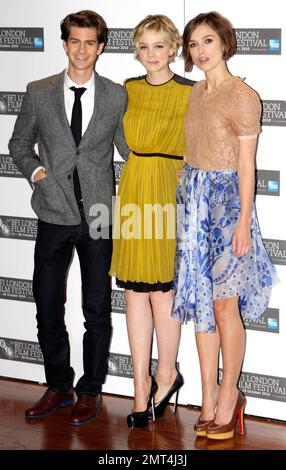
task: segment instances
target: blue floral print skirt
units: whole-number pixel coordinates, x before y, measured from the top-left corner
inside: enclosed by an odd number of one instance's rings
[[[215,320],[213,306],[214,300],[238,296],[241,315],[244,320],[257,320],[266,309],[269,302],[272,287],[277,279],[276,270],[270,261],[263,245],[256,214],[255,206],[253,206],[251,227],[252,247],[247,255],[239,257],[232,256],[232,236],[240,215],[240,204],[237,172],[232,170],[220,171],[206,171],[193,168],[185,164],[184,171],[177,188],[177,237],[174,284],[175,294],[172,315],[181,322],[194,321],[196,332],[215,332]]]

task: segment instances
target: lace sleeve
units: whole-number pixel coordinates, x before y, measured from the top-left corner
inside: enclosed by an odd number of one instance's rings
[[[242,82],[239,82],[233,91],[233,110],[232,114],[233,120],[233,127],[235,132],[239,138],[252,138],[261,132],[261,126],[260,124],[262,108],[260,100],[257,93],[247,85]]]

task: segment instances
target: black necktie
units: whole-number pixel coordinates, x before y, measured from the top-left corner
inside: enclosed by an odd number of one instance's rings
[[[74,91],[75,95],[74,105],[73,105],[71,121],[71,128],[74,139],[76,146],[78,146],[81,140],[82,134],[82,114],[81,97],[86,90],[87,89],[83,87],[79,88],[74,87],[70,87],[71,90]],[[74,190],[76,199],[78,203],[82,203],[82,196],[79,179],[78,174],[76,166],[73,173]]]

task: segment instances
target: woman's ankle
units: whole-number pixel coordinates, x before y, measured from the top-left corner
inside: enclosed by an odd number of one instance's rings
[[[167,386],[173,383],[178,373],[176,367],[173,367],[167,370],[157,370],[156,379],[157,383],[163,386]]]

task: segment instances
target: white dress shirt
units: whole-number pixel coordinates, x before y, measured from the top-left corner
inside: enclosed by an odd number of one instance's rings
[[[92,116],[94,108],[94,93],[95,89],[94,80],[94,72],[90,79],[86,83],[79,85],[71,80],[67,73],[66,69],[64,77],[64,97],[65,107],[67,118],[70,125],[71,121],[72,112],[75,96],[74,90],[70,90],[70,87],[75,86],[73,87],[79,88],[83,87],[87,89],[86,90],[81,97],[82,113],[82,136],[83,136],[88,126],[90,120]],[[31,176],[31,181],[34,182],[34,177],[37,172],[41,169],[45,171],[45,168],[42,166],[38,166],[33,172]]]
[[[70,87],[82,88],[83,86],[86,90],[81,97],[82,113],[82,136],[83,136],[88,126],[90,120],[92,116],[94,107],[94,72],[92,76],[89,81],[83,84],[79,85],[72,81],[69,77],[66,70],[65,72],[64,83],[64,89],[65,109],[69,124],[71,124],[71,120],[72,112],[75,96],[74,91],[70,90]]]

